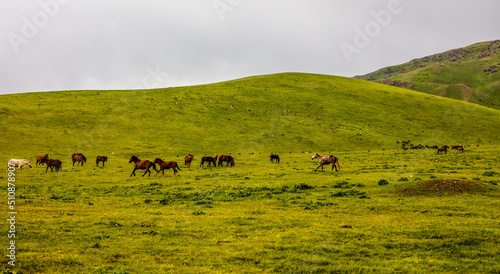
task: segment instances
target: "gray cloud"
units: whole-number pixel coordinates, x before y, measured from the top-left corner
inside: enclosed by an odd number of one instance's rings
[[[58,90],[151,88],[208,83],[255,75],[282,72],[305,72],[347,76],[366,73],[382,67],[482,41],[499,39],[500,18],[497,14],[500,4],[497,0],[459,1],[444,0],[440,1],[382,0],[373,1],[349,0],[218,0],[148,1],[116,0],[101,1],[93,0],[50,0],[28,1],[0,0],[0,61],[0,93]]]

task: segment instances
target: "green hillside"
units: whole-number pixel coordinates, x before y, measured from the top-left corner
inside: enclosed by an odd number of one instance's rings
[[[384,84],[405,88],[478,104],[493,108],[500,109],[500,67],[500,39],[476,44],[466,47],[452,50],[418,59],[399,65],[384,68],[368,74],[354,77],[355,78],[378,82]]]
[[[321,75],[289,73],[253,77],[207,85],[149,90],[99,91],[66,91],[4,95],[0,97],[0,112],[1,152],[5,161],[11,158],[30,158],[47,153],[53,157],[69,158],[72,153],[109,154],[126,157],[134,154],[140,157],[160,155],[169,155],[243,153],[282,153],[308,151],[321,151],[326,152],[388,148],[397,148],[396,142],[409,139],[416,144],[431,145],[455,144],[500,143],[500,111],[476,105],[408,90],[355,79]]]
[[[32,160],[33,168],[25,167],[22,172],[4,172],[0,177],[6,189],[4,200],[4,273],[358,273],[498,273],[500,269],[499,187],[500,111],[478,105],[357,79],[320,75],[289,73],[253,77],[208,85],[150,90],[120,91],[71,91],[0,95],[0,161],[6,162],[12,157]],[[149,176],[141,170],[132,178],[133,163],[127,163],[132,154],[151,161],[157,157],[179,163],[179,177],[170,170]],[[434,150],[401,150],[399,142],[410,139],[414,145],[468,145],[463,152],[453,151],[440,155]],[[200,167],[201,155],[233,153],[236,164],[232,167]],[[337,172],[326,166],[323,173],[309,151],[336,154],[342,167]],[[35,156],[46,154],[62,161],[62,172],[53,172],[35,166]],[[70,155],[83,152],[89,161],[82,166],[71,166]],[[109,155],[109,162],[96,166],[93,161],[97,155]],[[280,153],[281,163],[269,163],[269,153]],[[191,167],[185,166],[183,159],[190,152],[195,158]]]

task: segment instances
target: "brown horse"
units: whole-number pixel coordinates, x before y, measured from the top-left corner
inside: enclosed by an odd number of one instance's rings
[[[37,156],[36,161],[36,166],[37,168],[39,163],[41,167],[42,165],[43,167],[44,160],[48,160],[49,158],[48,159],[48,154],[47,154],[43,156]]]
[[[316,168],[315,173],[319,167],[321,167],[323,172],[323,165],[330,164],[331,162],[332,166],[332,172],[334,167],[336,171],[338,171],[337,168],[336,163],[338,166],[340,170],[340,165],[337,157],[336,157],[332,155],[328,156],[324,156],[317,153],[315,153],[312,157],[311,159],[318,159],[320,165]]]
[[[99,162],[102,161],[103,165],[104,168],[104,163],[109,159],[105,156],[97,156],[96,159],[96,166],[98,166]]]
[[[437,150],[437,154],[443,153],[441,152],[447,153],[447,151],[449,147],[449,146],[446,145],[442,147]]]
[[[156,172],[156,169],[155,164],[148,160],[141,160],[135,156],[132,156],[129,161],[129,163],[134,162],[134,169],[130,176],[131,177],[136,175],[135,172],[138,169],[146,169],[145,173],[142,176],[143,178],[146,173],[150,173],[149,174],[150,177],[151,171],[149,170],[152,165],[154,169]]]
[[[62,162],[60,160],[56,159],[43,159],[43,162],[47,164],[46,173],[47,173],[49,167],[51,168],[51,172],[53,172],[53,168],[55,167],[57,173],[60,170],[62,170]]]
[[[155,176],[161,171],[164,177],[164,170],[172,168],[174,172],[174,177],[176,174],[180,176],[179,171],[178,173],[177,169],[181,170],[180,169],[178,165],[175,161],[170,161],[168,162],[160,160],[162,159],[156,158],[153,163],[154,164],[159,164],[160,168],[155,175]]]
[[[218,166],[222,166],[223,162],[226,162],[226,167],[230,165],[233,166],[235,165],[234,158],[230,155],[222,155],[219,157]]]
[[[195,157],[191,154],[189,154],[189,155],[185,157],[185,167],[186,165],[189,169],[190,167],[191,163],[194,158]]]
[[[217,161],[218,155],[215,155],[215,157],[207,156],[203,156],[201,159],[200,167],[201,166],[203,166],[204,162],[208,162],[208,165],[206,166],[210,167],[213,162],[214,167],[218,166],[217,165],[216,163]]]
[[[75,153],[72,155],[73,167],[74,167],[75,162],[78,162],[77,166],[81,163],[82,167],[83,165],[83,163],[86,162],[86,159],[84,155],[80,153]]]

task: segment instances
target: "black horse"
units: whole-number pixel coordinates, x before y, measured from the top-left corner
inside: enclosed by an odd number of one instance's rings
[[[206,156],[201,157],[201,161],[200,166],[203,166],[205,162],[208,162],[208,165],[206,166],[210,167],[212,163],[215,168],[217,165],[217,161],[218,155],[214,156],[216,157]]]
[[[275,160],[277,162],[275,163],[280,163],[280,159],[278,155],[271,154],[270,158],[270,162],[273,163],[274,163]]]

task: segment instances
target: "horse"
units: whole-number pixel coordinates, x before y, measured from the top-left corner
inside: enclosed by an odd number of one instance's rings
[[[75,153],[72,155],[73,167],[74,167],[75,162],[76,162],[78,161],[77,167],[81,162],[82,167],[83,165],[83,163],[86,162],[86,159],[84,155],[80,153]]]
[[[32,167],[31,162],[25,159],[10,159],[8,162],[7,169],[8,171],[9,167],[13,167],[13,166],[18,168],[17,171],[21,171],[22,173],[22,168],[24,165],[28,165],[31,169]]]
[[[203,156],[201,159],[200,167],[201,166],[203,166],[204,162],[208,162],[208,165],[206,166],[210,167],[213,162],[214,167],[218,166],[217,165],[216,163],[217,161],[218,155],[215,155],[215,157],[207,156]]]
[[[136,175],[135,172],[138,169],[146,169],[145,173],[142,176],[143,178],[146,173],[149,173],[149,177],[151,173],[149,169],[152,165],[154,169],[156,172],[156,169],[155,164],[148,160],[141,160],[135,156],[132,156],[129,161],[129,163],[134,162],[134,169],[130,176],[131,177]]]
[[[218,166],[222,166],[223,162],[226,162],[226,167],[230,165],[230,163],[232,167],[233,166],[235,165],[234,160],[234,158],[230,155],[222,155],[219,157]]]
[[[190,165],[192,161],[194,158],[195,157],[191,154],[189,154],[189,155],[185,157],[185,167],[186,165],[189,169],[190,167]]]
[[[164,177],[164,170],[172,168],[174,172],[174,177],[176,174],[180,176],[179,171],[178,173],[177,169],[181,170],[180,169],[178,165],[175,161],[170,161],[168,162],[160,160],[162,159],[156,158],[153,163],[154,164],[159,164],[160,168],[155,175],[155,176],[161,171]]]
[[[321,167],[323,172],[323,165],[330,164],[331,162],[332,166],[332,172],[334,167],[336,171],[338,171],[337,168],[336,164],[337,164],[339,169],[340,169],[340,165],[337,157],[336,157],[332,155],[328,156],[324,156],[317,153],[315,153],[312,157],[311,159],[313,160],[317,158],[319,160],[319,164],[321,164],[316,168],[315,173],[319,167]]]
[[[270,158],[270,162],[273,163],[274,163],[275,160],[277,162],[275,163],[280,163],[280,159],[278,155],[271,154]]]
[[[457,153],[459,151],[464,152],[464,149],[462,145],[455,145],[457,146],[452,146],[452,150],[453,149],[457,150]]]
[[[442,152],[447,153],[447,151],[449,147],[449,146],[446,145],[442,147],[437,150],[437,154],[440,154]]]
[[[36,167],[38,167],[39,162],[42,167],[43,165],[43,159],[44,159],[48,160],[49,158],[48,159],[48,154],[47,154],[43,156],[37,156],[36,161]]]
[[[53,168],[55,167],[57,173],[60,170],[62,170],[62,162],[60,160],[56,159],[44,159],[44,161],[47,165],[46,172],[47,173],[49,167],[51,168],[51,172],[53,172]]]
[[[102,161],[103,165],[104,168],[104,163],[109,159],[105,156],[97,156],[96,159],[96,166],[98,166],[99,162]]]

